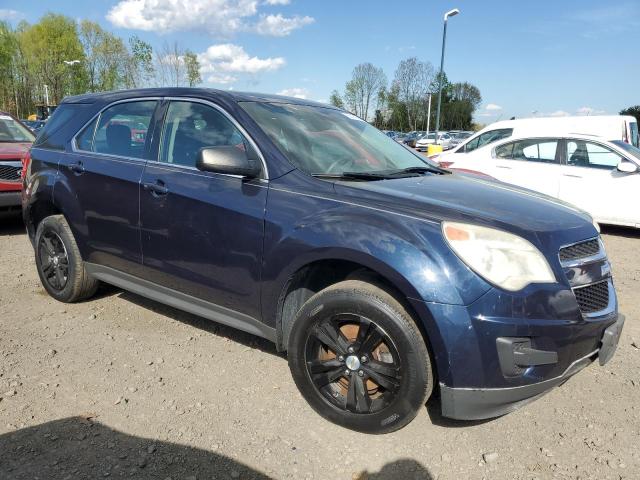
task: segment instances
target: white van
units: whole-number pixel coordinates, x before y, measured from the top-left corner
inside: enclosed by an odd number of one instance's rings
[[[448,157],[455,154],[468,153],[478,148],[508,137],[515,136],[520,138],[531,136],[573,134],[594,135],[611,141],[618,140],[639,147],[638,121],[632,116],[608,115],[596,116],[543,117],[509,120],[496,122],[484,128],[456,147],[433,158],[439,162],[454,161]]]

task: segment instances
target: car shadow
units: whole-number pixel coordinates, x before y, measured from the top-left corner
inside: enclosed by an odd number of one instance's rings
[[[10,214],[12,215],[5,215],[0,212],[0,236],[12,236],[17,235],[26,234],[25,226],[20,215]]]
[[[122,290],[112,286],[101,286],[97,296],[107,296],[116,295],[117,297],[146,309],[167,317],[173,320],[186,324],[210,334],[229,339],[229,340],[260,351],[266,353],[282,358],[286,358],[285,354],[277,351],[274,343],[260,337],[218,323],[163,304],[130,292]]]
[[[87,415],[65,418],[38,425],[24,428],[0,435],[0,477],[4,480],[30,480],[38,478],[52,480],[91,478],[130,477],[138,479],[206,479],[268,479],[273,478],[240,462],[222,454],[198,448],[131,435],[108,427]],[[362,472],[350,477],[359,480],[388,480],[409,478],[423,480],[430,480],[434,478],[426,468],[413,459],[401,459],[385,465],[379,472]]]
[[[609,235],[628,238],[640,238],[640,229],[632,228],[631,227],[613,226],[601,225],[601,234]]]

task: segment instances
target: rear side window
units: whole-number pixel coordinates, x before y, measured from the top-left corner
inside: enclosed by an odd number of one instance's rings
[[[635,146],[636,147],[640,147],[639,143],[640,141],[639,137],[638,124],[635,122],[631,122],[630,124],[631,140],[631,144]]]
[[[83,130],[78,140],[90,146],[89,151],[106,154],[135,158],[144,158],[147,139],[147,134],[157,102],[153,101],[141,101],[122,103],[110,107],[102,112],[98,121],[92,143],[89,139],[91,130],[91,124]]]
[[[512,136],[513,129],[496,129],[484,133],[472,140],[463,147],[463,152],[469,152],[489,144],[508,137]]]
[[[519,160],[547,163],[556,163],[556,156],[558,144],[558,139],[529,139],[509,143],[495,148],[495,154],[496,158]]]
[[[80,134],[76,138],[76,145],[79,150],[89,151],[93,151],[93,141],[96,125],[98,121],[98,116],[96,119],[86,126]]]
[[[91,114],[92,104],[66,104],[64,103],[57,107],[55,111],[48,119],[34,142],[34,147],[57,150],[64,150],[65,144],[73,134],[73,130],[79,128],[82,123],[88,120],[87,116]]]

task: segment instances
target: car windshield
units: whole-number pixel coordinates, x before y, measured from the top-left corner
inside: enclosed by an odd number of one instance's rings
[[[245,102],[241,102],[241,106],[266,133],[282,152],[296,167],[309,174],[320,175],[326,174],[337,175],[348,173],[371,174],[411,168],[437,168],[433,164],[413,153],[358,117],[343,111],[331,108],[292,104]]]
[[[611,142],[614,144],[624,150],[633,157],[630,159],[633,160],[637,163],[640,163],[640,149],[628,143],[618,140]]]
[[[23,142],[28,143],[33,142],[35,138],[33,134],[26,128],[9,115],[0,115],[0,142],[19,143]]]

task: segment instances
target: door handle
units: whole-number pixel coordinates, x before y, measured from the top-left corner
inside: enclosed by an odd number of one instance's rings
[[[157,196],[162,196],[167,194],[169,190],[162,181],[159,180],[154,183],[143,183],[143,188],[147,191],[149,191],[152,195]]]
[[[84,173],[85,169],[82,162],[76,162],[78,163],[68,165],[69,170],[70,170],[74,173],[79,175],[83,173]]]

